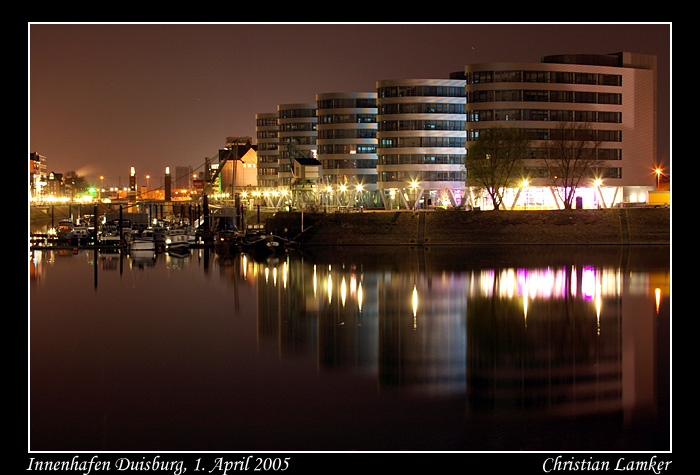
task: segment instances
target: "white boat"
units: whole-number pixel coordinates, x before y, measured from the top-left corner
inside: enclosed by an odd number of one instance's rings
[[[120,245],[121,241],[120,234],[118,229],[116,225],[103,225],[100,232],[99,237],[98,235],[100,245],[105,246],[116,246]]]
[[[177,250],[183,250],[188,249],[190,245],[190,241],[189,236],[185,229],[179,228],[175,228],[168,230],[165,235],[165,242],[166,250],[170,251]]]
[[[85,226],[74,226],[72,230],[71,245],[84,245],[88,243],[89,237],[89,229]]]
[[[153,231],[149,229],[144,229],[141,233],[137,235],[133,235],[131,241],[130,245],[130,249],[136,251],[155,251],[156,247],[155,236]]]

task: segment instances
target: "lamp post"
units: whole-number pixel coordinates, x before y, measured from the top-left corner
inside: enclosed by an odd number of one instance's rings
[[[661,168],[656,168],[655,171],[657,178],[657,186],[656,190],[658,191],[660,187],[660,177],[662,173],[662,172]]]

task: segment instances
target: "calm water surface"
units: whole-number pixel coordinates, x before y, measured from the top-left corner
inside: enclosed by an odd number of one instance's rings
[[[669,450],[670,362],[670,249],[666,247],[515,247],[487,249],[407,248],[323,248],[261,261],[244,254],[221,256],[209,250],[192,249],[187,256],[121,254],[92,251],[37,251],[30,258],[30,446],[31,450],[180,450],[244,451],[249,450],[443,450],[474,451],[551,450]]]

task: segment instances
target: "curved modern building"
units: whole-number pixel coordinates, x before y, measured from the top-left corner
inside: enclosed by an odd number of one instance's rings
[[[276,189],[279,172],[279,136],[278,113],[264,113],[256,114],[256,126],[258,169],[258,189]]]
[[[292,185],[293,171],[293,156],[290,156],[290,146],[306,156],[316,157],[317,149],[317,130],[316,103],[295,103],[278,105],[279,157],[279,163],[278,186],[288,188]]]
[[[465,187],[466,172],[464,168],[466,132],[466,107],[465,81],[456,79],[405,79],[401,80],[386,80],[377,82],[378,122],[378,139],[377,186],[383,193],[386,208],[413,208],[460,204]]]
[[[317,94],[318,138],[318,158],[322,164],[323,174],[323,187],[329,191],[329,204],[372,207],[384,205],[377,192],[377,93],[347,93],[331,93]]]
[[[557,208],[562,206],[552,189],[553,182],[543,161],[554,131],[563,124],[578,124],[588,128],[592,140],[599,144],[595,150],[600,166],[595,169],[595,176],[601,180],[595,186],[593,178],[579,188],[576,196],[584,208],[608,207],[625,202],[645,201],[647,192],[655,185],[656,141],[656,56],[624,53],[606,55],[565,55],[544,57],[541,63],[494,63],[467,65],[465,69],[467,85],[467,150],[483,130],[494,127],[517,127],[525,130],[530,142],[525,164],[527,186],[507,191],[504,203],[511,208]],[[474,205],[488,208],[488,200],[471,189],[470,197]]]

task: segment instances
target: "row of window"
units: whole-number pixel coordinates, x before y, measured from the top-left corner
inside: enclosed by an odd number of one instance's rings
[[[464,180],[468,175],[470,169],[466,168],[464,170],[452,171],[378,171],[377,175],[382,177],[384,181],[412,181],[416,180],[425,181],[443,181]],[[622,169],[618,167],[596,167],[591,169],[590,173],[591,177],[606,179],[622,179]],[[545,167],[523,167],[524,175],[531,179],[538,178],[548,178],[550,174],[549,170]],[[278,168],[260,168],[258,174],[263,179],[270,179],[278,175]],[[375,169],[374,166],[359,167],[340,163],[332,169],[356,169],[360,168],[369,169]]]
[[[309,118],[316,118],[316,108],[299,108],[297,109],[282,109],[278,111],[279,117],[281,119]]]
[[[324,99],[317,101],[318,107],[320,109],[329,109],[352,108],[377,108],[377,98],[333,98],[331,99]]]
[[[363,159],[355,160],[331,159],[327,160],[323,160],[323,169],[375,169],[377,164],[376,160],[361,160]]]
[[[380,177],[382,181],[402,181],[406,182],[417,181],[462,181],[466,180],[469,174],[469,168],[463,170],[453,171],[378,171],[376,175],[372,174],[366,177],[366,181],[372,183],[376,182],[375,176]],[[622,169],[618,167],[597,167],[592,169],[589,176],[604,179],[622,179]],[[549,178],[550,174],[549,170],[545,167],[524,167],[524,175],[530,179],[541,178]],[[258,175],[264,181],[270,183],[274,181],[280,172],[277,168],[259,168]],[[341,160],[333,169],[375,169],[374,166],[357,167],[350,164],[343,164]]]
[[[618,86],[622,86],[622,76],[613,74],[582,73],[574,72],[542,71],[512,70],[510,71],[484,71],[472,72],[467,75],[467,82],[470,84],[487,83],[508,82],[524,82],[595,85]]]
[[[373,139],[377,137],[377,129],[371,128],[373,129],[323,129],[319,131],[318,136],[319,139],[329,140],[336,139]]]
[[[433,130],[456,131],[465,131],[465,121],[459,120],[382,120],[379,124],[379,131],[429,131]]]
[[[360,124],[367,123],[376,123],[377,119],[377,114],[324,114],[319,116],[319,124],[335,124],[356,123]]]
[[[525,120],[523,121],[560,121],[567,122],[571,121],[580,122],[617,123],[622,123],[622,116],[621,112],[600,111],[531,109],[490,109],[486,110],[475,110],[469,111],[467,119],[469,122],[492,121]]]
[[[441,102],[424,102],[410,103],[389,103],[380,105],[378,111],[378,115],[401,114],[423,114],[427,113],[444,114],[465,114],[465,103]]]
[[[290,123],[284,123],[279,125],[279,132],[287,133],[290,132],[313,132],[317,130],[317,124],[310,122],[294,122]]]
[[[605,130],[585,129],[572,131],[571,132],[579,135],[565,138],[567,140],[584,140],[596,142],[622,142],[622,131],[618,130]],[[559,129],[544,129],[524,128],[523,131],[527,140],[561,140],[558,136],[562,131]],[[483,130],[477,129],[469,129],[467,132],[467,141],[476,141]]]
[[[413,86],[407,85],[395,86],[382,87],[378,89],[378,98],[409,97],[465,97],[465,87],[420,85]]]
[[[278,117],[274,116],[276,117],[265,117],[257,118],[256,121],[256,126],[259,127],[277,126],[278,124]]]
[[[618,93],[610,93],[583,91],[534,90],[524,90],[517,89],[513,90],[495,90],[471,91],[468,96],[468,103],[501,102],[549,102],[566,103],[589,104],[612,104],[619,105],[622,101],[622,95]]]
[[[419,137],[394,137],[380,138],[378,147],[383,148],[405,148],[410,147],[414,148],[437,147],[465,148],[466,143],[464,137]]]
[[[595,167],[590,170],[590,178],[595,179],[622,179],[622,169],[617,167]],[[550,178],[550,171],[545,167],[524,167],[523,172],[528,179],[545,179]],[[469,170],[467,167],[466,175],[469,176]]]
[[[376,154],[376,144],[319,144],[318,149],[318,153],[322,155],[341,154]]]
[[[464,164],[465,158],[465,154],[392,154],[378,156],[377,165],[404,165],[408,164],[413,165],[436,164],[441,164],[460,165]]]
[[[378,155],[376,161],[371,159],[368,161],[382,165],[399,165],[410,164],[414,165],[431,164],[463,164],[465,160],[465,154],[422,154],[386,154]],[[319,155],[337,155],[355,153],[359,155],[376,155],[376,147],[372,145],[359,146],[337,145],[319,146]],[[594,148],[595,160],[609,161],[622,159],[622,150],[617,148]],[[529,147],[524,153],[523,158],[527,160],[544,160],[548,155],[550,149],[541,147]],[[279,157],[275,155],[260,155],[257,162],[261,167],[267,164],[273,165],[279,163]]]
[[[379,181],[386,182],[414,182],[412,181],[423,182],[456,181],[463,182],[466,180],[466,173],[465,169],[460,171],[423,171],[419,172],[397,171],[383,171],[378,173]]]
[[[622,160],[622,150],[615,148],[597,148],[591,149],[595,154],[595,159],[608,161],[615,160]],[[546,159],[551,149],[534,147],[528,147],[524,153],[523,158],[527,160],[542,160]]]

